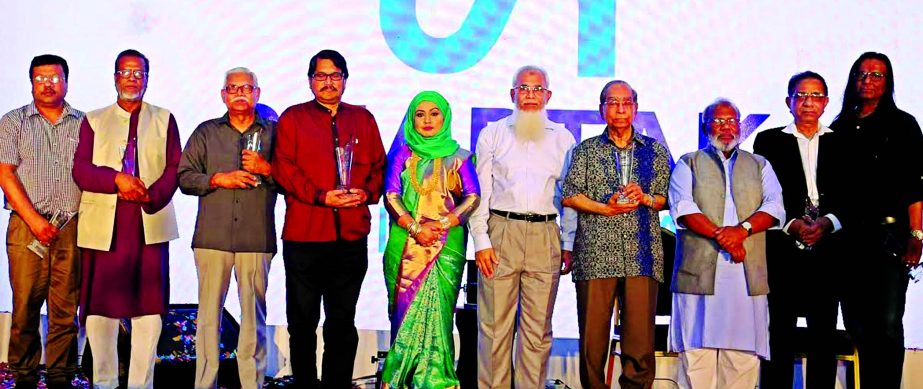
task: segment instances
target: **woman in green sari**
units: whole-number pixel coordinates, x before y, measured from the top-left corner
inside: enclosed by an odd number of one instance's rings
[[[480,192],[471,152],[461,149],[451,134],[451,110],[445,98],[437,92],[426,91],[418,94],[409,105],[402,130],[405,143],[397,146],[389,156],[385,179],[385,205],[392,219],[389,236],[384,255],[384,271],[388,292],[392,345],[385,361],[383,374],[384,388],[455,388],[459,386],[454,363],[453,316],[464,266],[467,231],[465,227],[466,219],[478,205]]]

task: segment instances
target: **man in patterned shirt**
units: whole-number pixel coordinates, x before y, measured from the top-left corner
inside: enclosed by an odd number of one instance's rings
[[[576,284],[580,346],[580,378],[584,388],[607,388],[604,372],[607,357],[613,307],[620,289],[624,290],[621,322],[622,346],[622,372],[619,383],[622,388],[649,388],[654,378],[654,323],[658,283],[663,281],[663,254],[658,213],[666,202],[670,170],[668,154],[665,147],[652,138],[639,134],[632,125],[637,109],[637,94],[627,82],[616,80],[607,83],[601,92],[599,110],[607,124],[605,132],[582,142],[574,150],[563,188],[564,206],[575,209],[578,213],[573,253],[573,279]],[[575,226],[564,224],[564,232],[573,230]]]
[[[46,355],[47,388],[70,387],[69,379],[76,371],[76,317],[80,268],[76,237],[76,222],[72,221],[59,229],[49,222],[55,212],[73,213],[77,211],[81,194],[70,174],[80,126],[84,113],[72,108],[65,100],[69,70],[67,63],[63,58],[53,55],[41,55],[33,58],[30,67],[33,102],[9,112],[0,119],[0,186],[5,194],[6,208],[11,211],[7,236],[7,250],[13,305],[9,358],[11,369],[16,375],[16,388],[35,388],[38,381],[38,367],[42,353],[38,329],[41,307],[48,300],[48,327]],[[33,251],[35,240],[48,249],[40,258],[41,249]]]

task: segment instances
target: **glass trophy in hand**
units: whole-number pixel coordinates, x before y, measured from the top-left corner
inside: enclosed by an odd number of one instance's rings
[[[820,216],[819,200],[812,200],[809,196],[805,202],[805,213],[802,218],[806,224],[814,224]],[[796,240],[796,246],[803,250],[809,251],[813,250],[813,246],[803,244],[802,242]]]
[[[74,212],[65,212],[58,210],[53,213],[49,223],[60,231],[72,219],[75,214]],[[26,247],[31,251],[41,258],[43,258],[48,254],[49,247],[43,244],[37,239],[33,239],[33,241]]]
[[[350,186],[351,172],[351,168],[353,157],[354,146],[358,143],[358,139],[347,142],[344,146],[339,146],[335,148],[337,175],[338,180],[337,189],[341,189],[349,190]]]
[[[244,139],[245,143],[244,148],[246,150],[252,151],[258,154],[261,152],[261,129],[244,135]],[[256,178],[256,186],[258,186],[262,183],[262,179],[260,176],[255,174]]]
[[[631,202],[626,196],[624,192],[625,188],[629,184],[634,161],[633,152],[632,148],[627,148],[629,149],[616,151],[616,168],[618,169],[619,191],[619,196],[616,202],[619,204],[626,204]],[[627,166],[626,166],[622,159],[627,159]]]
[[[915,265],[908,266],[908,273],[909,279],[913,281],[914,283],[918,283],[923,277],[923,267],[919,263]]]

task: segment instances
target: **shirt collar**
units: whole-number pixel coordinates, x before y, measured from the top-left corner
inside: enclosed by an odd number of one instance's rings
[[[332,111],[328,108],[320,103],[317,99],[314,99],[309,102],[309,105],[313,106],[317,109],[328,114],[330,114]],[[342,101],[339,102],[337,109],[337,114],[344,110],[343,109],[344,105]]]
[[[64,100],[62,116],[72,116],[79,119],[79,113],[74,109],[70,106],[71,105]],[[27,106],[26,111],[26,116],[28,117],[36,115],[40,115],[40,113],[36,106],[34,101]]]
[[[267,120],[260,115],[258,111],[255,111],[255,118],[253,123],[262,127],[265,128],[267,127]],[[230,126],[229,115],[227,111],[223,116],[217,119],[219,124],[225,124]]]
[[[786,133],[791,134],[797,138],[808,139],[801,133],[797,131],[797,128],[794,122],[785,127],[782,132]],[[818,132],[814,135],[820,136],[834,131],[832,129],[819,123],[819,128]]]
[[[637,132],[637,131],[632,125],[632,141],[637,143],[642,146],[646,146],[648,144],[648,140],[647,140]],[[615,146],[611,140],[608,135],[608,126],[603,132],[600,136],[600,144],[609,144]]]

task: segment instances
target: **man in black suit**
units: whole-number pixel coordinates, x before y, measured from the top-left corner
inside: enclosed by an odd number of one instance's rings
[[[836,233],[848,225],[844,183],[849,179],[839,136],[819,121],[829,101],[825,79],[817,73],[807,71],[794,75],[789,81],[786,101],[795,121],[785,127],[771,129],[758,133],[754,146],[754,152],[765,157],[775,170],[782,188],[785,211],[788,218],[781,229],[767,232],[767,263],[770,289],[769,300],[770,324],[770,361],[763,362],[761,388],[791,388],[793,384],[793,364],[796,343],[795,332],[798,315],[806,315],[809,335],[807,341],[807,388],[831,387],[835,384],[836,363],[833,345],[836,328],[838,302],[843,302],[845,312],[850,299],[845,297],[848,265],[845,258],[837,253],[843,234]]]

